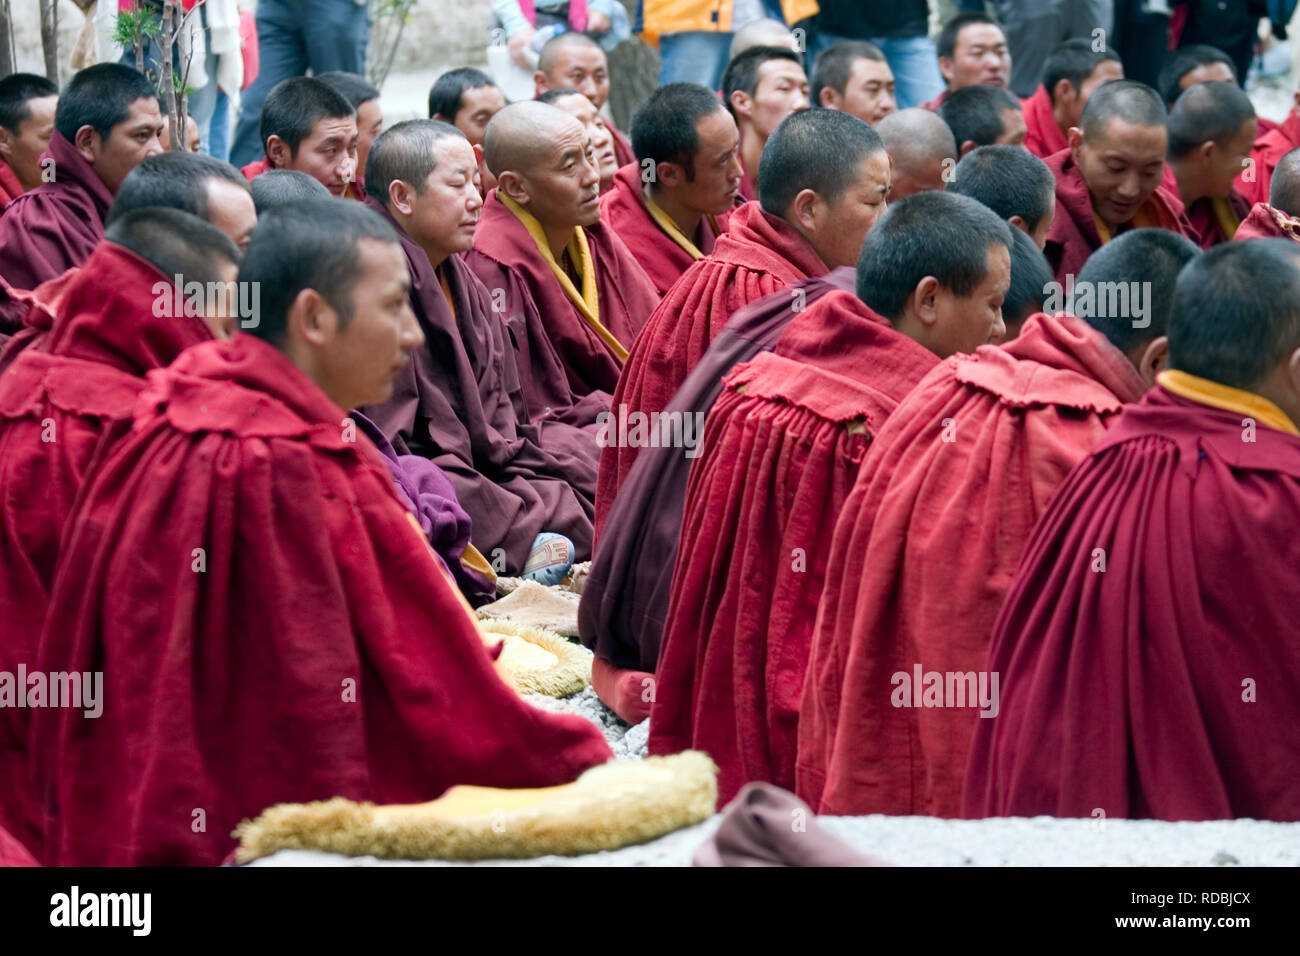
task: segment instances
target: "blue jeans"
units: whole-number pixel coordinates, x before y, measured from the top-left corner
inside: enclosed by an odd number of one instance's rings
[[[229,148],[231,103],[229,97],[224,91],[218,90],[208,132],[201,140],[201,149],[207,155],[223,160],[227,159]]]
[[[271,88],[286,78],[303,75],[310,69],[313,74],[331,71],[345,71],[364,75],[369,26],[366,6],[351,0],[259,0],[256,16],[260,61],[259,76],[244,93],[230,156],[233,165],[241,166],[261,158],[264,152],[258,128],[262,106]]]
[[[728,61],[728,56],[733,34],[729,32],[688,31],[661,35],[660,40],[660,51],[662,62],[659,81],[661,85],[673,82],[691,82],[703,85],[712,90],[719,89],[722,76]]]
[[[945,83],[939,70],[935,46],[927,36],[873,38],[875,37],[850,38],[819,31],[813,37],[814,56],[834,44],[849,39],[863,39],[881,49],[895,77],[897,105],[899,109],[919,106],[939,95],[945,89]]]

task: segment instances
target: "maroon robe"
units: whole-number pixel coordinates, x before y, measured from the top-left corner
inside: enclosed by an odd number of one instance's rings
[[[103,222],[114,197],[72,144],[55,131],[45,155],[54,160],[57,178],[23,194],[9,204],[0,220],[0,274],[13,288],[30,290],[87,260],[103,236]]]
[[[1242,222],[1233,238],[1237,241],[1259,238],[1287,238],[1300,243],[1300,220],[1296,220],[1262,202],[1254,205],[1249,214]]]
[[[1186,208],[1186,215],[1194,234],[1193,238],[1202,249],[1208,249],[1218,244],[1232,239],[1236,236],[1226,234],[1210,197],[1201,197]],[[1232,212],[1239,225],[1249,216],[1252,207],[1241,194],[1234,189],[1227,198]]]
[[[1300,561],[1300,438],[1259,422],[1247,441],[1242,412],[1219,409],[1174,395],[1158,386],[1125,412],[1090,454],[1068,475],[1029,540],[994,632],[987,667],[1002,674],[999,716],[979,722],[972,746],[964,805],[967,815],[1053,816],[1197,820],[1243,818],[1300,821],[1300,585],[1294,572]]]
[[[1049,91],[1041,83],[1033,95],[1020,101],[1026,125],[1026,137],[1023,145],[1026,150],[1044,160],[1063,149],[1069,148],[1065,133],[1061,131],[1055,117]]]
[[[0,216],[2,216],[6,205],[25,191],[16,175],[4,160],[0,158]]]
[[[238,333],[233,341],[205,343],[153,376],[137,404],[133,430],[100,465],[68,527],[38,661],[45,670],[103,671],[102,717],[90,720],[73,707],[32,712],[33,780],[47,798],[46,863],[97,865],[217,864],[233,849],[232,827],[275,803],[330,799],[401,803],[430,801],[451,786],[537,787],[563,784],[611,755],[599,730],[583,718],[534,710],[498,677],[470,613],[400,501],[382,459],[364,435],[348,437],[339,426],[346,414],[280,352],[259,339]],[[191,826],[200,807],[206,828]]]
[[[1251,155],[1252,164],[1241,172],[1234,182],[1234,188],[1250,203],[1269,203],[1272,175],[1278,163],[1285,154],[1300,146],[1300,108],[1293,108],[1282,124],[1266,128],[1262,119]]]

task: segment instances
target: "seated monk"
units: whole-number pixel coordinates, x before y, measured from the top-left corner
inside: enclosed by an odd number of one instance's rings
[[[1284,155],[1275,168],[1270,187],[1270,198],[1268,203],[1256,203],[1249,215],[1241,224],[1233,238],[1237,241],[1255,238],[1285,238],[1300,242],[1300,148]]]
[[[1234,82],[1204,82],[1190,87],[1171,108],[1168,120],[1168,162],[1175,175],[1179,193],[1198,244],[1204,249],[1232,239],[1242,220],[1249,214],[1250,204],[1234,187],[1234,180],[1249,156],[1256,134],[1256,114],[1250,99]]]
[[[1232,58],[1218,48],[1203,44],[1193,44],[1180,47],[1172,53],[1161,69],[1156,82],[1157,89],[1167,107],[1171,108],[1184,91],[1195,84],[1205,82],[1238,82],[1238,73]]]
[[[34,189],[48,178],[40,162],[54,132],[54,120],[58,99],[58,88],[45,77],[27,73],[15,73],[0,79],[0,216],[5,205],[22,193]]]
[[[652,316],[634,348],[614,395],[610,413],[618,420],[662,410],[736,310],[803,279],[823,275],[832,268],[855,265],[868,229],[885,208],[889,179],[887,157],[879,137],[863,122],[838,111],[814,110],[790,115],[767,140],[763,161],[772,165],[760,178],[761,202],[746,203],[730,215],[728,231],[718,240],[711,255],[695,262],[680,278]],[[596,503],[598,536],[603,519],[641,449],[627,442],[610,442],[603,451]]]
[[[1179,197],[1162,185],[1168,137],[1166,109],[1153,89],[1135,81],[1116,80],[1096,88],[1084,109],[1080,126],[1069,130],[1070,148],[1049,158],[1047,163],[1057,181],[1057,212],[1044,250],[1059,282],[1065,283],[1067,275],[1077,275],[1092,252],[1126,229],[1149,227],[1164,228],[1194,238]]]
[[[139,162],[164,151],[158,139],[165,125],[156,91],[144,76],[121,64],[105,63],[86,68],[73,76],[59,98],[47,156],[52,162],[52,178],[14,199],[0,219],[0,276],[14,289],[31,290],[86,260],[102,238],[104,218],[123,179]]]
[[[1084,107],[1095,89],[1106,82],[1124,78],[1123,65],[1117,53],[1110,47],[1096,52],[1090,39],[1078,38],[1063,41],[1052,50],[1045,63],[1043,81],[1032,96],[1023,101],[1022,110],[1026,126],[1025,148],[1039,158],[1045,159],[1069,146],[1067,135],[1070,129],[1079,125]]]
[[[940,72],[946,83],[946,89],[938,97],[921,105],[923,109],[936,110],[948,95],[967,86],[980,85],[1007,88],[1010,80],[1012,61],[1004,32],[994,19],[982,13],[964,12],[956,15],[945,24],[935,43]]]
[[[1027,132],[1019,101],[1005,88],[977,85],[964,88],[949,95],[939,107],[936,113],[950,126],[957,144],[959,156],[964,156],[976,147],[997,144],[1022,146]]]
[[[577,31],[567,31],[551,38],[543,46],[539,54],[538,67],[534,75],[535,97],[539,97],[550,89],[567,88],[576,90],[588,99],[598,112],[604,109],[610,90],[609,68],[605,52],[598,43],[585,34]],[[605,124],[612,138],[616,161],[615,169],[634,160],[631,145],[610,120],[604,119]]]
[[[984,669],[992,628],[1031,530],[1064,477],[1115,421],[1124,404],[1138,400],[1164,363],[1166,325],[1174,283],[1181,267],[1198,253],[1193,242],[1163,230],[1132,230],[1092,256],[1074,287],[1077,316],[1034,314],[1011,343],[956,357],[933,371],[895,410],[864,462],[836,530],[799,717],[797,793],[824,813],[959,816],[970,735],[997,710],[997,687]],[[971,674],[961,703],[922,708],[923,682],[920,673]],[[1113,283],[1124,287],[1126,308],[1097,308],[1097,292]],[[1128,290],[1144,296],[1141,317],[1133,309]]]
[[[578,119],[588,136],[599,172],[601,195],[605,194],[612,186],[619,167],[608,126],[587,97],[572,88],[559,87],[551,89],[537,97],[537,101],[558,107]]]
[[[481,147],[486,126],[493,116],[507,104],[504,95],[488,75],[474,68],[457,68],[444,73],[436,80],[429,93],[428,106],[429,118],[449,123],[461,131],[473,147]],[[496,187],[496,181],[479,158],[480,192],[484,195]]]
[[[891,161],[891,190],[889,200],[894,201],[924,190],[943,191],[953,169],[958,161],[957,146],[950,127],[933,111],[920,108],[909,108],[888,115],[874,126],[884,144]]]
[[[734,118],[739,132],[742,170],[740,194],[744,200],[756,199],[761,161],[767,139],[790,113],[809,108],[808,83],[799,54],[785,47],[760,46],[750,48],[733,57],[726,67],[721,84],[723,102]]]
[[[298,76],[287,79],[276,85],[267,96],[260,115],[259,132],[265,151],[264,159],[245,165],[241,171],[249,181],[270,169],[289,169],[304,172],[316,179],[333,195],[360,198],[355,192],[359,136],[356,111],[346,97],[318,78]]]
[[[346,98],[355,110],[358,134],[355,181],[349,184],[348,198],[361,198],[365,195],[364,176],[370,146],[383,129],[384,119],[381,107],[379,89],[357,74],[340,71],[331,71],[317,74],[316,78],[329,85]]]
[[[400,455],[419,455],[437,465],[453,483],[457,500],[472,519],[471,538],[478,551],[491,558],[502,573],[519,574],[538,534],[557,531],[573,540],[580,561],[591,555],[591,522],[598,449],[592,433],[554,420],[539,427],[529,424],[508,332],[492,309],[489,294],[459,256],[472,246],[482,202],[474,183],[475,151],[458,129],[437,120],[403,121],[382,134],[372,148],[372,174],[367,180],[368,204],[396,227],[411,277],[410,303],[426,342],[414,351],[410,365],[397,376],[390,400],[365,409]]]
[[[0,378],[0,484],[5,490],[0,516],[0,603],[6,618],[0,638],[0,672],[36,671],[38,640],[47,612],[61,536],[78,496],[106,446],[123,433],[147,372],[167,365],[187,347],[229,332],[233,319],[216,296],[185,299],[179,311],[174,283],[229,283],[235,278],[239,252],[224,234],[191,215],[171,209],[150,208],[111,218],[105,239],[72,279],[45,347],[26,350]],[[0,720],[0,822],[39,855],[41,820],[38,804],[28,785],[27,709],[6,707]]]
[[[873,126],[897,109],[894,75],[883,53],[875,45],[862,41],[844,40],[824,49],[816,56],[810,80],[810,100],[813,105],[847,112]]]
[[[1300,683],[1300,586],[1294,574],[1300,489],[1300,250],[1288,241],[1227,242],[1201,254],[1179,274],[1168,324],[1168,366],[1139,403],[1129,406],[1064,480],[1030,536],[993,631],[987,669],[1001,673],[1002,699],[997,718],[977,721],[966,778],[965,815],[1134,818],[1300,820],[1296,686]]]
[[[232,341],[198,345],[152,379],[137,406],[132,432],[103,460],[68,526],[38,661],[52,670],[103,670],[102,720],[70,708],[32,712],[33,782],[47,800],[45,862],[113,865],[218,864],[233,848],[232,827],[277,803],[343,798],[380,803],[423,803],[456,784],[535,788],[561,784],[612,756],[599,730],[582,717],[544,713],[529,706],[499,678],[469,611],[398,497],[383,461],[367,438],[353,430],[345,409],[381,403],[422,334],[409,308],[409,279],[398,238],[373,210],[330,197],[270,210],[255,233],[238,281],[261,290],[260,322]],[[202,808],[205,827],[192,826],[192,808]],[[150,693],[133,692],[146,679]]]
[[[725,806],[744,784],[757,779],[793,790],[799,706],[819,598],[827,574],[834,526],[865,456],[897,405],[940,360],[958,352],[970,352],[1005,335],[1000,308],[1010,282],[1011,230],[994,212],[966,197],[927,191],[892,205],[867,236],[857,271],[856,296],[835,292],[794,318],[772,352],[733,369],[707,419],[699,457],[691,469],[669,610],[660,647],[648,751],[662,755],[693,747],[707,752],[719,766],[719,801]]]
[[[269,170],[255,177],[249,184],[254,204],[259,216],[270,209],[283,204],[305,199],[324,198],[330,195],[329,191],[315,179],[305,173],[292,170]]]
[[[1055,179],[1043,161],[1022,149],[1013,146],[994,145],[980,147],[965,155],[956,166],[946,187],[946,191],[971,197],[987,206],[1013,226],[1029,235],[1039,250],[1043,248],[1055,217]]]
[[[693,83],[671,83],[656,89],[636,110],[630,127],[637,161],[618,170],[612,190],[602,198],[602,218],[637,255],[638,260],[660,294],[664,295],[694,261],[712,253],[726,217],[738,198],[741,169],[737,148],[739,137],[735,122],[712,91]]]
[[[466,263],[488,289],[494,312],[505,320],[513,340],[529,420],[535,423],[556,420],[579,426],[594,425],[598,413],[606,411],[629,348],[659,299],[651,282],[620,238],[600,221],[599,176],[588,136],[579,121],[552,105],[527,102],[513,104],[495,115],[485,134],[484,157],[499,186],[487,197]]]

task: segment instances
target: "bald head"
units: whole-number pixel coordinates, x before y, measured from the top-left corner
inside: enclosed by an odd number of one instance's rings
[[[527,172],[548,157],[555,137],[573,129],[581,130],[581,125],[572,115],[551,104],[533,101],[510,104],[494,115],[485,130],[483,145],[485,163],[490,171],[499,178],[506,171]]]
[[[891,158],[893,169],[893,187],[890,195],[891,201],[926,190],[941,190],[945,188],[944,172],[956,163],[957,145],[950,127],[934,112],[919,108],[910,108],[887,115],[874,127]]]
[[[1294,149],[1285,154],[1278,163],[1273,173],[1270,189],[1269,205],[1292,217],[1300,217],[1300,149]]]
[[[1103,138],[1108,135],[1110,125],[1115,119],[1134,126],[1165,128],[1167,121],[1167,111],[1157,92],[1145,84],[1131,80],[1116,80],[1100,86],[1090,98],[1082,113],[1080,124],[1085,139],[1092,138]]]
[[[747,24],[734,34],[730,47],[728,59],[733,59],[740,53],[751,48],[761,46],[773,46],[786,48],[798,53],[803,52],[798,41],[789,28],[779,21],[769,18],[763,18]]]
[[[580,121],[563,110],[548,104],[531,101],[511,104],[495,114],[485,130],[483,147],[486,164],[497,180],[499,191],[534,215],[562,249],[560,238],[574,227],[594,224],[599,217],[599,169],[587,132]]]
[[[1117,80],[1102,85],[1093,92],[1083,111],[1079,127],[1069,130],[1068,141],[1079,170],[1089,189],[1093,208],[1103,221],[1112,226],[1130,222],[1159,186],[1163,175],[1168,141],[1167,118],[1164,104],[1154,89],[1136,81]]]
[[[599,109],[603,107],[609,95],[610,87],[607,58],[600,46],[584,33],[567,31],[549,40],[543,47],[539,55],[538,69],[534,74],[535,90],[534,95],[538,96],[553,88],[566,87],[578,90]]]

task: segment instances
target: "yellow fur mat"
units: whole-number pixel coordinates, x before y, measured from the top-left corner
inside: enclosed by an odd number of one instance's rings
[[[481,637],[486,645],[493,646],[504,640],[504,647],[496,663],[497,670],[504,680],[522,694],[539,694],[555,697],[566,697],[580,692],[590,684],[592,653],[584,647],[544,628],[517,623],[509,620],[484,618],[477,621]]]

